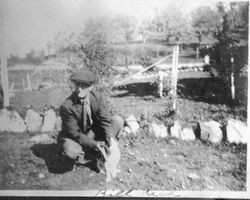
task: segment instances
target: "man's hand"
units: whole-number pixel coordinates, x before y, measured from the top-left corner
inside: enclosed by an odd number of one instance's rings
[[[100,152],[104,159],[105,162],[107,159],[107,155],[111,154],[110,153],[110,149],[106,146],[104,142],[97,142],[96,149]]]
[[[93,139],[84,134],[81,134],[78,139],[78,140],[80,144],[81,145],[85,148],[96,148],[97,144],[97,142]]]
[[[78,140],[79,140],[79,142],[83,147],[92,148],[96,150],[98,152],[99,152],[103,159],[104,160],[106,160],[107,156],[108,155],[110,154],[110,150],[108,146],[107,147],[106,142],[100,141],[98,141],[98,142],[92,139],[86,135],[85,134],[81,134]]]
[[[111,137],[107,136],[106,136],[105,140],[106,138],[105,143],[107,147],[110,147],[111,141],[110,142],[110,138]]]

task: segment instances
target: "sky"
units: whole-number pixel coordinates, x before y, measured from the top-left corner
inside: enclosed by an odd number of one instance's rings
[[[4,2],[2,9],[5,12],[1,14],[1,18],[4,23],[5,31],[4,37],[7,44],[8,54],[16,54],[21,56],[33,49],[37,50],[46,48],[46,43],[53,41],[58,31],[79,32],[83,28],[84,21],[92,17],[103,16],[112,16],[116,14],[125,14],[132,15],[140,19],[152,16],[157,8],[160,9],[172,2],[172,0],[0,0]],[[187,12],[201,5],[207,4],[211,5],[215,3],[215,1],[190,0],[175,0],[179,5],[184,7]]]

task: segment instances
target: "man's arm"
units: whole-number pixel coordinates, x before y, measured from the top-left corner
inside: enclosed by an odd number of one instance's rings
[[[80,144],[84,147],[93,148],[97,148],[97,142],[89,137],[83,133],[78,125],[77,120],[73,113],[70,109],[65,106],[61,106],[60,110],[60,114],[62,119],[64,131],[65,131],[69,134],[71,138]]]
[[[100,95],[98,103],[98,109],[97,116],[99,121],[100,127],[101,125],[101,130],[104,135],[105,139],[106,139],[105,142],[107,145],[108,146],[110,146],[110,139],[113,134],[114,136],[113,130],[114,132],[112,125],[112,120],[111,115],[107,110],[104,103],[104,99],[103,96]]]

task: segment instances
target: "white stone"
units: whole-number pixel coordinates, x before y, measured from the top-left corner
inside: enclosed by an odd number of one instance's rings
[[[55,130],[57,131],[61,131],[62,129],[62,120],[60,116],[58,116],[56,120]]]
[[[9,121],[9,116],[8,118],[9,114],[9,111],[5,109],[1,109],[3,110],[0,110],[0,130],[1,132],[6,131],[8,131],[9,126],[8,128],[9,123],[8,125]]]
[[[57,119],[56,114],[52,109],[50,109],[46,111],[45,110],[43,124],[41,130],[43,132],[51,132],[55,130],[56,122]]]
[[[130,127],[131,130],[133,134],[136,134],[139,130],[140,127],[135,117],[133,116],[135,115],[131,115],[126,119],[125,120],[125,124]]]
[[[211,120],[212,121],[204,122],[199,122],[200,128],[200,138],[205,141],[209,141],[213,143],[220,143],[222,139],[223,136],[222,131],[220,127],[221,126],[218,122]]]
[[[25,184],[26,182],[27,181],[23,178],[21,178],[20,183]]]
[[[168,136],[167,127],[166,127],[162,124],[157,124],[154,122],[150,124],[149,127],[149,132],[151,133],[156,137],[166,137]]]
[[[43,121],[42,116],[38,113],[30,109],[28,110],[27,110],[25,119],[25,123],[27,128],[27,131],[32,132],[40,131],[41,130],[42,122]]]
[[[181,125],[180,125],[179,121],[175,121],[173,126],[170,127],[170,132],[171,136],[178,138],[180,138],[182,133]]]
[[[192,173],[188,175],[188,178],[192,180],[198,180],[200,178],[197,174],[193,173]]]
[[[230,143],[237,143],[235,144],[242,143],[247,143],[247,136],[248,132],[247,127],[244,123],[238,120],[233,119],[229,119],[228,122],[226,129],[227,131],[227,138]]]
[[[26,131],[26,127],[24,121],[16,111],[10,111],[10,118],[9,131],[16,132],[22,132]]]
[[[49,82],[42,82],[41,84],[40,82],[39,89],[39,90],[48,89],[52,87],[52,84]]]
[[[20,132],[22,132],[26,131],[26,127],[24,122],[22,118],[20,116],[16,111],[9,111],[5,109],[1,109],[3,110],[0,110],[0,131]]]
[[[30,138],[29,141],[30,142],[32,142],[36,144],[51,144],[56,143],[56,140],[52,138],[46,134],[45,133],[43,134],[37,135]]]
[[[204,63],[207,65],[211,64],[210,63],[210,59],[209,55],[205,55],[204,59]]]
[[[192,128],[184,128],[182,131],[181,135],[181,139],[184,140],[195,140],[196,138]]]
[[[39,178],[41,179],[45,178],[45,175],[43,173],[39,173]]]
[[[128,135],[132,133],[132,131],[130,127],[128,126],[126,126],[123,128],[122,135]]]
[[[129,71],[136,71],[134,72],[139,71],[143,69],[143,66],[141,65],[129,65],[128,67]]]

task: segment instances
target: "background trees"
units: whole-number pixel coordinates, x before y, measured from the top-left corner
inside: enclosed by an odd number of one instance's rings
[[[191,13],[191,22],[193,29],[194,32],[198,40],[197,53],[196,57],[198,58],[199,54],[199,49],[201,45],[202,40],[209,38],[212,38],[215,33],[220,31],[221,27],[221,17],[217,11],[211,9],[211,7],[207,6],[202,6],[200,7],[199,7]]]
[[[77,57],[76,59],[80,65],[86,67],[100,75],[109,74],[109,68],[112,64],[113,52],[111,46],[112,42],[114,39],[113,34],[113,30],[111,26],[111,20],[104,18],[98,19],[91,19],[86,22],[84,30],[78,35],[77,35],[75,40],[71,44],[67,49],[74,53],[72,54]]]
[[[123,15],[117,15],[112,21],[111,25],[113,34],[114,37],[115,35],[116,41],[114,42],[119,43],[128,43],[134,41],[134,35],[136,31],[137,27],[137,21],[135,17]]]
[[[248,26],[248,2],[233,2],[231,3],[218,3],[216,7],[212,8],[209,6],[202,6],[189,13],[185,12],[175,4],[171,4],[164,8],[155,11],[155,15],[151,18],[144,19],[140,22],[131,16],[121,15],[117,15],[113,17],[94,18],[85,22],[83,30],[79,34],[59,33],[55,42],[60,51],[66,51],[70,53],[71,57],[69,64],[74,67],[85,66],[101,75],[108,75],[111,71],[111,66],[117,64],[118,60],[127,60],[122,64],[127,65],[135,56],[143,58],[153,58],[152,50],[157,49],[156,58],[161,54],[157,44],[161,44],[165,49],[169,48],[176,43],[192,47],[196,46],[200,48],[202,43],[212,46],[211,48],[202,48],[202,56],[209,53],[213,66],[218,70],[221,75],[230,73],[232,61],[230,57],[234,57],[234,71],[237,75],[246,66],[247,60],[247,48],[241,46],[247,46]],[[148,47],[148,51],[144,51],[145,47]]]
[[[217,11],[211,9],[211,7],[207,6],[202,6],[200,7],[199,7],[191,13],[191,19],[192,19],[191,23],[199,43],[200,44],[202,40],[202,39],[206,38],[210,36],[211,38],[213,35],[213,33],[218,32],[221,28],[221,17]]]
[[[241,95],[235,95],[235,93],[243,91],[241,89],[235,90],[235,83],[239,81],[241,73],[247,68],[248,62],[248,33],[248,2],[233,2],[227,5],[222,3],[217,4],[218,13],[220,14],[222,19],[221,23],[221,27],[222,27],[219,31],[214,33],[214,37],[218,40],[212,47],[208,49],[206,53],[210,55],[213,66],[219,73],[223,78],[228,89],[232,100],[236,100],[234,96],[244,96],[244,99],[248,99],[246,97],[247,92],[246,91]]]
[[[187,37],[190,35],[191,29],[190,22],[189,24],[187,17],[182,13],[184,13],[179,7],[174,4],[170,4],[169,6],[161,10],[157,10],[155,16],[152,20],[151,27],[150,25],[150,30],[153,32],[160,33],[160,34],[167,43],[171,42],[178,43],[182,43],[187,41]]]

